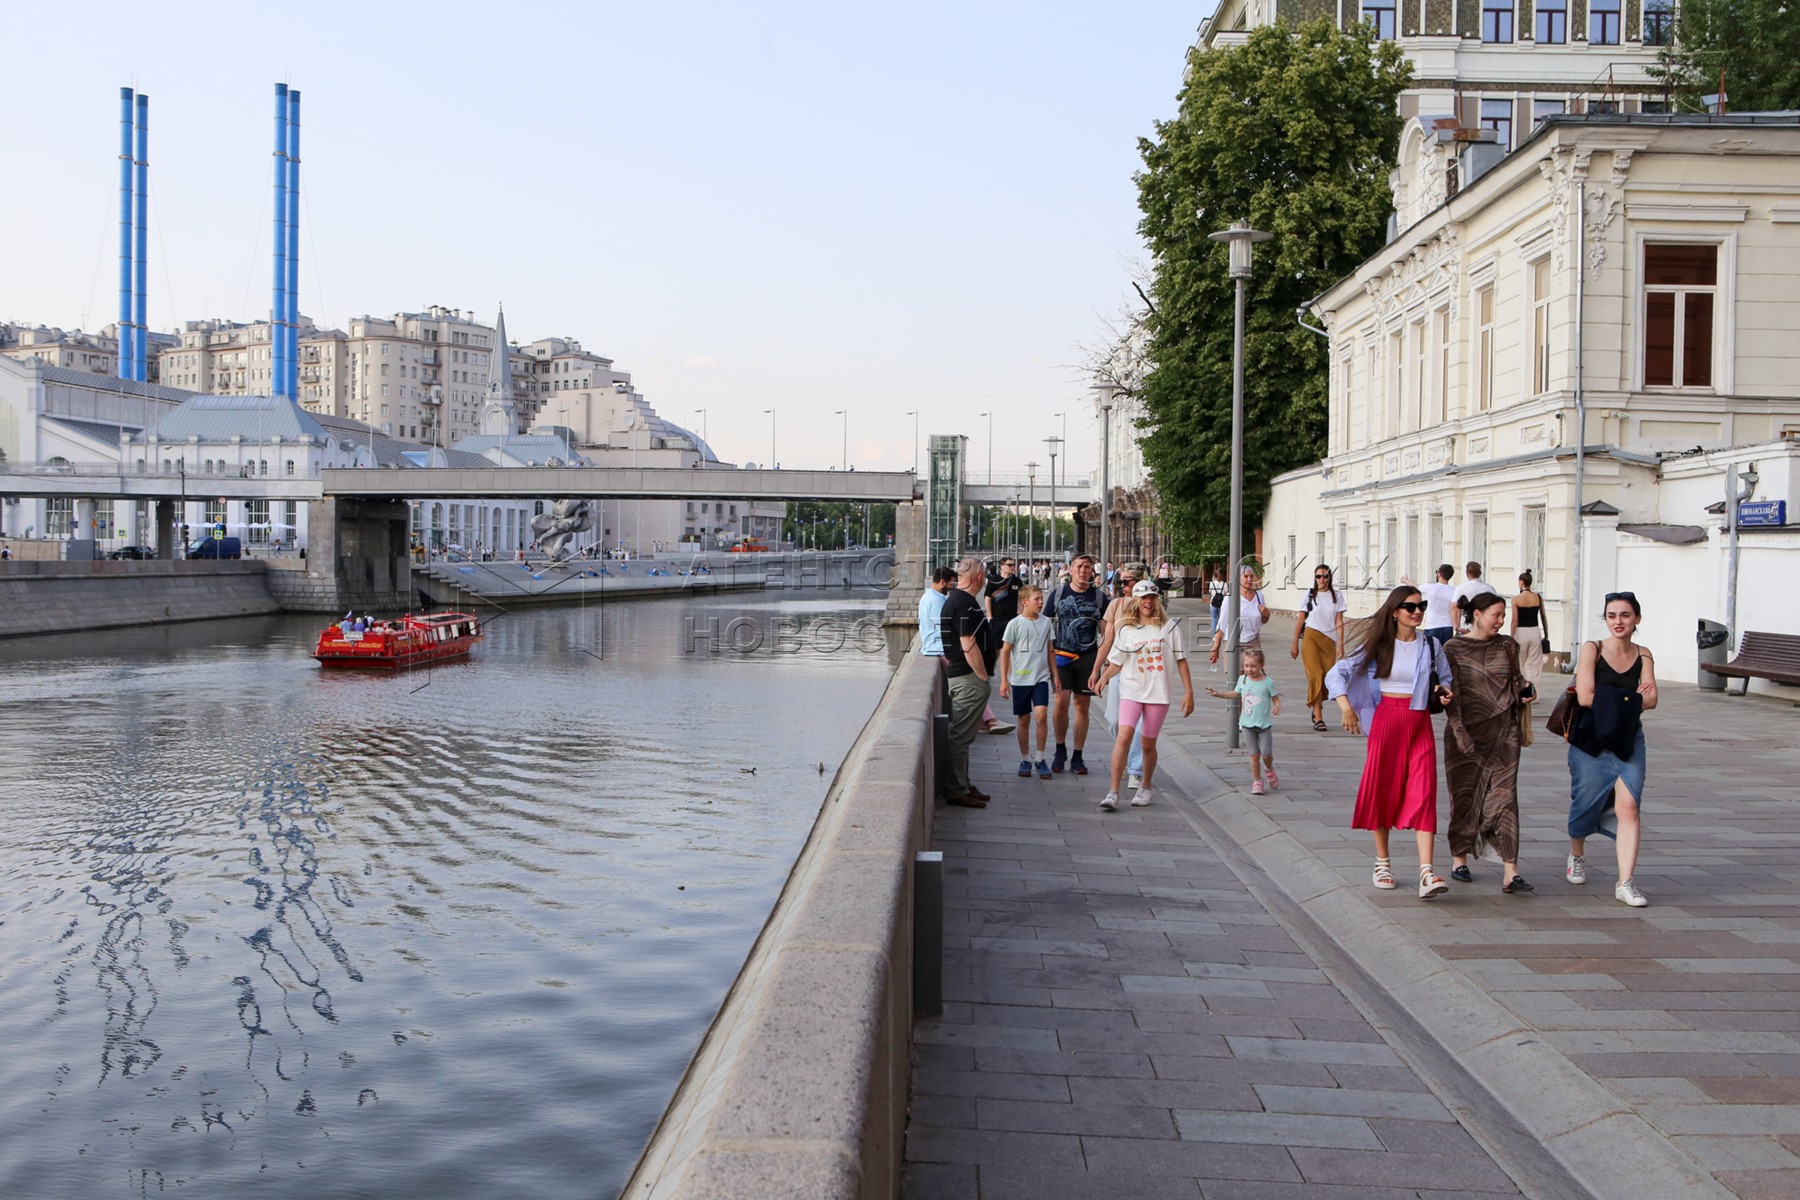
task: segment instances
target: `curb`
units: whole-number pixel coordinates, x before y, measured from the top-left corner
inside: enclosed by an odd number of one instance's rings
[[[1165,738],[1158,765],[1174,775],[1193,805],[1180,807],[1183,815],[1377,1028],[1529,1197],[1610,1200],[1679,1195],[1697,1200],[1735,1200],[1735,1195],[1646,1121],[1443,958],[1404,931],[1306,846],[1260,810],[1187,747]]]

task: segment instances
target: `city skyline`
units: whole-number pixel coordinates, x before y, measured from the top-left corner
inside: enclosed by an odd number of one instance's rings
[[[149,325],[159,331],[209,316],[250,322],[267,318],[270,88],[280,80],[306,92],[299,311],[324,326],[441,303],[486,315],[504,301],[517,339],[569,336],[616,360],[668,421],[701,427],[726,459],[765,462],[772,428],[784,464],[828,466],[847,458],[861,469],[908,469],[918,455],[913,431],[967,434],[972,471],[986,473],[992,412],[994,472],[1019,474],[1068,425],[1064,465],[1079,474],[1098,461],[1080,350],[1126,302],[1136,257],[1135,140],[1170,111],[1201,10],[1159,2],[1119,16],[1088,5],[965,13],[942,4],[883,19],[801,3],[751,15],[709,5],[701,16],[553,7],[495,29],[471,6],[434,8],[430,24],[327,5],[278,39],[274,16],[127,28],[122,6],[100,5],[80,62],[43,54],[0,81],[0,102],[19,122],[56,113],[53,139],[35,142],[36,186],[0,196],[0,221],[25,230],[1,294],[6,319],[95,330],[113,321],[118,87],[150,95]],[[393,48],[430,67],[422,74],[392,66]]]

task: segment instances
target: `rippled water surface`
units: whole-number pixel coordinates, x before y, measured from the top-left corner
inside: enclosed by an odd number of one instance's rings
[[[886,686],[891,659],[870,630],[838,649],[845,627],[879,614],[876,599],[725,597],[586,607],[505,615],[468,662],[398,676],[324,671],[308,657],[318,619],[283,617],[0,643],[0,1130],[0,1197],[614,1195],[765,918],[837,766]]]

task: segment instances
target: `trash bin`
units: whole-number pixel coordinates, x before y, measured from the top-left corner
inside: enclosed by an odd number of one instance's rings
[[[1699,618],[1697,636],[1698,660],[1700,667],[1697,672],[1699,687],[1705,690],[1725,691],[1727,680],[1725,676],[1712,673],[1704,669],[1706,664],[1724,664],[1728,657],[1727,637],[1728,627],[1722,623]]]

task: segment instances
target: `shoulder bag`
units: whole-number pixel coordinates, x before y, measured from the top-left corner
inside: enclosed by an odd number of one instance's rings
[[[1539,610],[1539,620],[1541,636],[1540,647],[1543,654],[1547,657],[1551,654],[1551,642],[1548,635],[1547,624],[1547,609],[1540,597]]]
[[[1428,714],[1441,714],[1446,710],[1440,696],[1441,681],[1436,666],[1436,662],[1439,651],[1434,641],[1426,635],[1418,634],[1420,638],[1430,644],[1428,657],[1431,664],[1428,683],[1427,708]]]
[[[1579,707],[1577,699],[1577,688],[1572,683],[1558,700],[1546,721],[1546,729],[1551,734],[1568,740],[1575,722],[1575,717]],[[1576,670],[1580,670],[1577,661]]]

